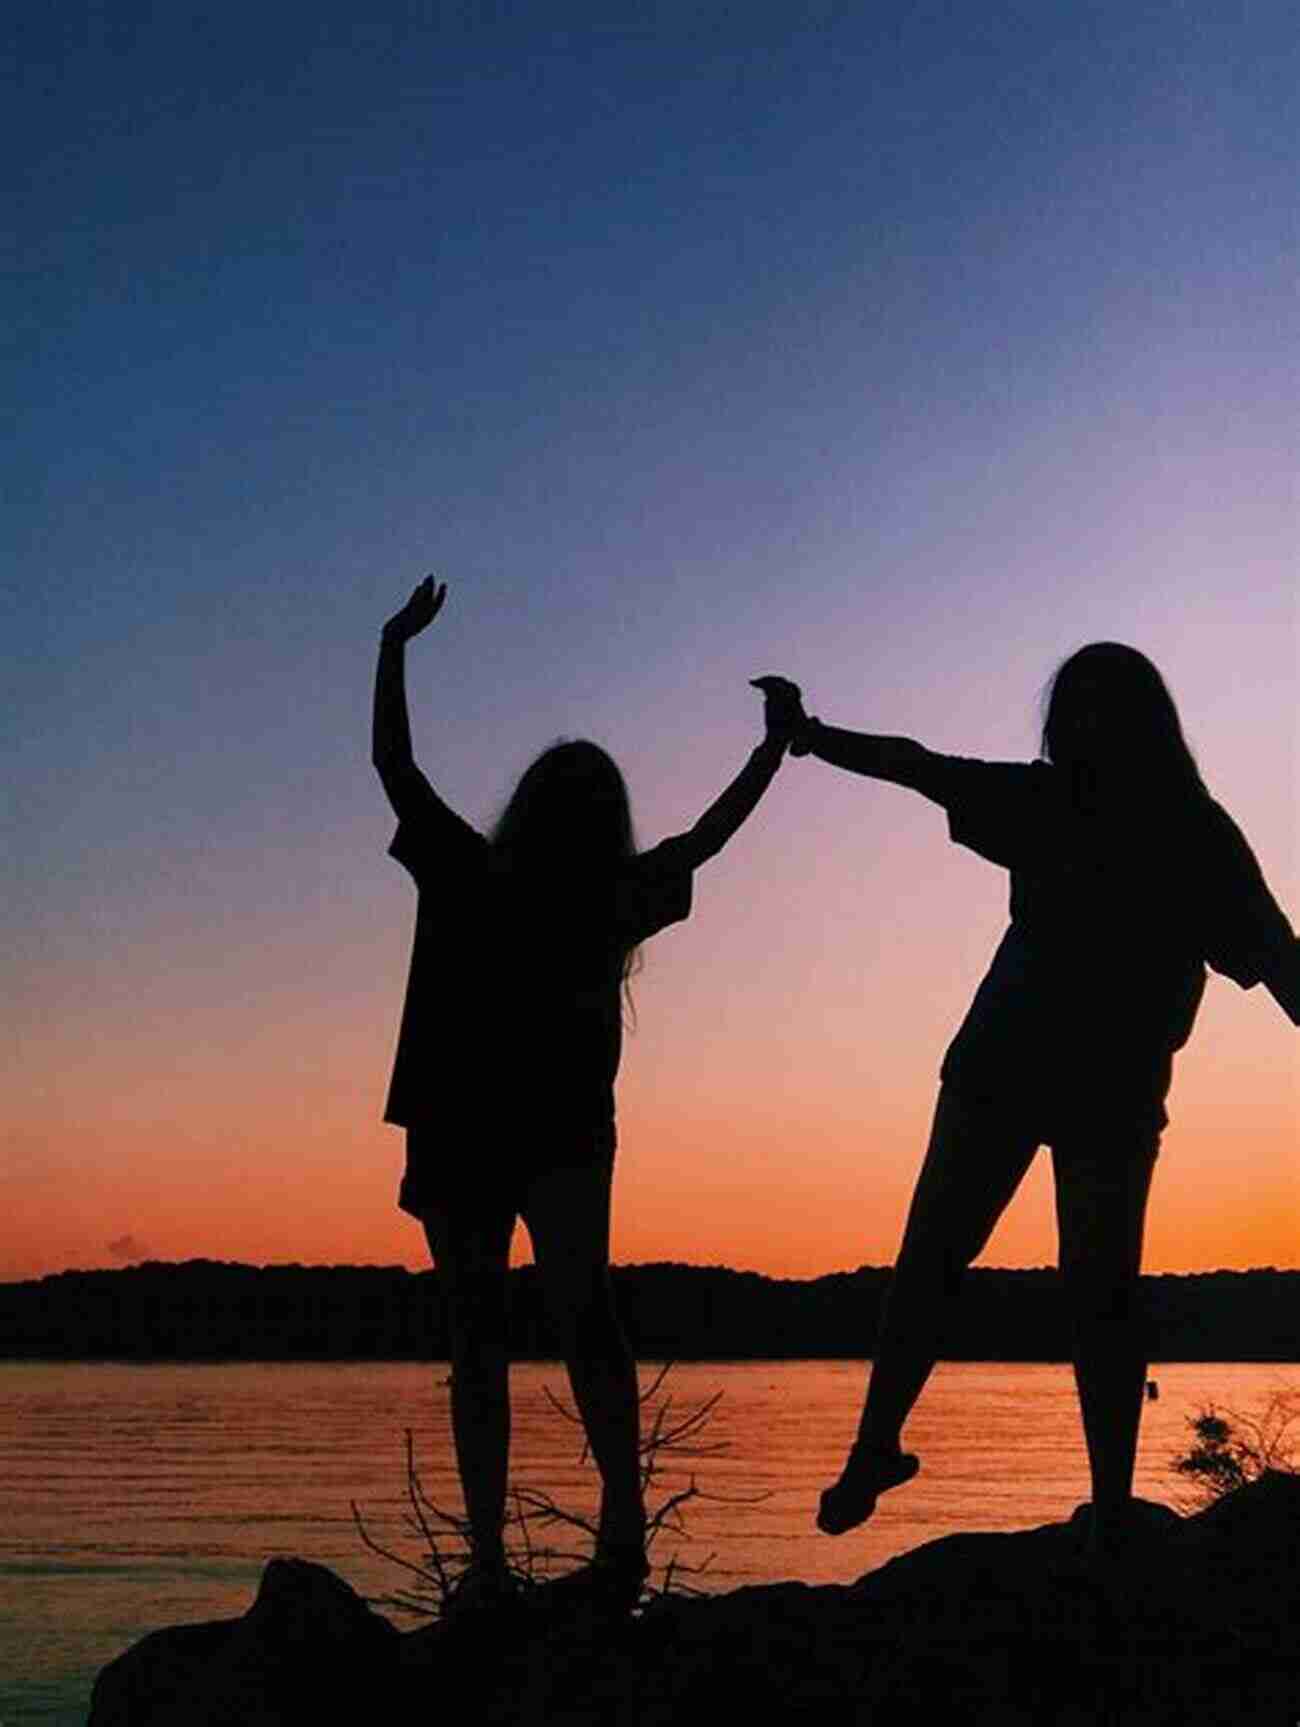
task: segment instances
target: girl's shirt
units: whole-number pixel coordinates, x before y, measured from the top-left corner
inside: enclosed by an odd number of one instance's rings
[[[1121,1119],[1163,1127],[1174,1052],[1188,1039],[1204,988],[1207,964],[1246,988],[1296,962],[1296,939],[1240,830],[1216,801],[1200,794],[1177,803],[1133,805],[1107,816],[1079,808],[1062,770],[1047,763],[994,763],[941,757],[951,838],[1010,871],[1010,925],[943,1062],[942,1078],[970,1093],[1023,1104],[1048,1139],[1058,1127]]]
[[[692,872],[675,840],[628,859],[615,873],[598,876],[574,864],[529,873],[517,869],[427,787],[417,806],[401,820],[388,852],[412,875],[418,890],[416,924],[406,993],[384,1120],[425,1130],[445,1128],[463,1153],[467,1129],[594,1136],[612,1146],[615,1080],[621,1055],[623,974],[627,952],[666,926],[686,918],[692,906]]]

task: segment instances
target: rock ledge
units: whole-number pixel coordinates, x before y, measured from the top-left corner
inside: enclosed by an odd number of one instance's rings
[[[95,1685],[89,1727],[297,1727],[366,1718],[371,1727],[448,1714],[475,1723],[665,1727],[738,1715],[814,1723],[862,1724],[924,1719],[992,1727],[1221,1724],[1225,1727],[1295,1727],[1300,1708],[1300,1475],[1272,1473],[1190,1519],[1151,1505],[1122,1567],[1104,1578],[1088,1568],[1081,1554],[1080,1518],[1015,1534],[956,1534],[915,1549],[848,1586],[770,1585],[656,1604],[638,1619],[613,1623],[547,1612],[542,1599],[506,1623],[424,1628],[402,1634],[327,1569],[298,1560],[271,1560],[252,1606],[241,1618],[154,1631],[103,1670]]]

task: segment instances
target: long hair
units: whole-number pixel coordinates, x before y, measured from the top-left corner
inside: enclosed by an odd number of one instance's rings
[[[491,843],[518,871],[535,877],[562,876],[573,883],[576,893],[612,880],[619,867],[635,855],[636,843],[626,783],[617,765],[603,748],[587,740],[560,740],[546,749],[525,770],[490,834]],[[623,958],[622,977],[625,988],[640,963],[640,949],[632,947]]]
[[[1175,702],[1155,665],[1137,649],[1116,642],[1095,642],[1078,649],[1059,666],[1046,691],[1041,746],[1042,756],[1069,774],[1075,787],[1091,787],[1095,795],[1158,807],[1208,794],[1194,757],[1186,741]]]

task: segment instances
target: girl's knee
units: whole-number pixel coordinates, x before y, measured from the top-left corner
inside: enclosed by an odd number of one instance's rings
[[[1107,1336],[1136,1334],[1142,1322],[1143,1312],[1137,1280],[1124,1278],[1109,1280],[1081,1276],[1067,1281],[1067,1303],[1076,1331]]]
[[[607,1291],[597,1293],[577,1306],[567,1317],[567,1356],[588,1363],[596,1362],[608,1365],[620,1365],[630,1359],[630,1349]]]
[[[491,1370],[498,1359],[504,1360],[507,1346],[507,1320],[504,1296],[497,1292],[485,1292],[476,1299],[461,1292],[456,1297],[448,1300],[446,1308],[449,1349],[455,1371],[476,1374]]]

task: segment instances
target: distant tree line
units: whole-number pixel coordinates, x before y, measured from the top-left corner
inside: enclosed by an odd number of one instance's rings
[[[119,1270],[63,1272],[30,1282],[0,1285],[0,1357],[12,1359],[443,1359],[447,1342],[436,1274],[395,1267],[258,1267],[198,1260],[177,1264],[149,1262]],[[638,1356],[644,1359],[859,1358],[870,1354],[889,1271],[870,1267],[802,1282],[724,1269],[657,1263],[614,1269],[619,1310]],[[1300,1273],[1259,1270],[1145,1278],[1152,1360],[1300,1360]],[[980,1270],[970,1273],[943,1349],[947,1359],[1060,1361],[1068,1357],[1067,1317],[1055,1272]],[[517,1358],[551,1358],[556,1352],[531,1266],[511,1273],[511,1344]]]

